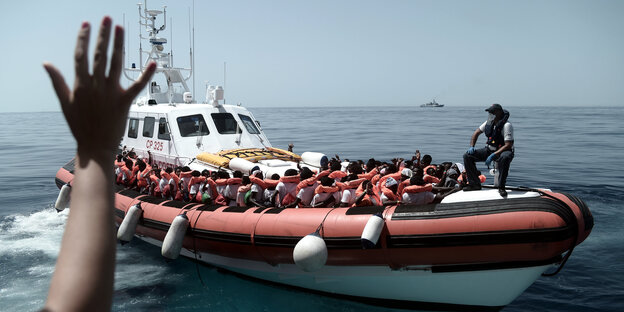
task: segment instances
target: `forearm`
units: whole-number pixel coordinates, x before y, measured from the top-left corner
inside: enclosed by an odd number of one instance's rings
[[[80,309],[109,311],[113,290],[115,254],[115,244],[113,212],[114,199],[112,189],[112,153],[105,152],[97,155],[88,155],[84,153],[78,153],[75,174],[72,186],[72,195],[69,215],[62,241],[61,249],[52,280],[46,306],[49,310],[58,311],[68,311]]]
[[[473,134],[471,137],[470,144],[470,146],[474,147],[475,146],[479,136],[482,133],[478,128]]]

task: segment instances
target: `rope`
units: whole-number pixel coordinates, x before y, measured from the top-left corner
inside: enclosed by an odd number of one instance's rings
[[[331,212],[340,207],[335,207],[328,211],[327,213],[320,224],[317,228],[315,232],[315,233],[319,233],[320,236],[320,232],[323,228],[323,225],[326,219]]]

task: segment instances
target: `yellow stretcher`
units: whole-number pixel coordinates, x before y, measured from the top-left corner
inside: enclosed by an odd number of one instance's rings
[[[271,147],[267,147],[262,149],[258,148],[247,148],[227,150],[221,151],[217,153],[202,153],[196,156],[196,159],[219,167],[223,167],[227,168],[229,165],[229,161],[234,158],[241,158],[253,162],[257,162],[261,160],[277,159],[287,161],[301,161],[301,157],[294,153],[281,149]]]

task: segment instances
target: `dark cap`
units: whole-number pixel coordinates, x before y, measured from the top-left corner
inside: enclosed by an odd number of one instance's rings
[[[502,106],[500,104],[494,103],[496,104],[493,104],[488,108],[484,110],[490,113],[494,113],[498,111],[503,111]]]

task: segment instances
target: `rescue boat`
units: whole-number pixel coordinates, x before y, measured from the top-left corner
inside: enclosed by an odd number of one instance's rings
[[[190,203],[151,196],[115,185],[115,220],[119,227],[118,238],[124,244],[135,237],[161,248],[162,255],[173,260],[180,255],[233,272],[262,280],[383,305],[451,309],[498,309],[510,303],[543,274],[556,274],[563,266],[575,247],[588,236],[593,226],[593,218],[586,204],[575,196],[543,189],[509,188],[508,198],[501,198],[496,189],[453,193],[437,204],[378,206],[342,208],[259,208]],[[130,79],[152,60],[158,64],[157,74],[165,75],[164,91],[154,79],[144,96],[139,97],[131,106],[126,131],[119,147],[133,148],[138,155],[148,157],[161,166],[188,166],[195,170],[217,169],[249,171],[259,169],[269,175],[302,165],[318,170],[327,157],[319,153],[296,154],[272,147],[259,122],[244,106],[223,104],[223,87],[209,86],[205,103],[196,103],[186,82],[191,78],[192,69],[171,68],[171,55],[162,51],[166,40],[157,36],[166,26],[156,27],[155,19],[165,11],[143,9],[139,11],[152,48],[147,61],[126,70],[126,76]],[[66,208],[73,177],[74,159],[57,171],[56,183],[61,190],[56,209]]]

